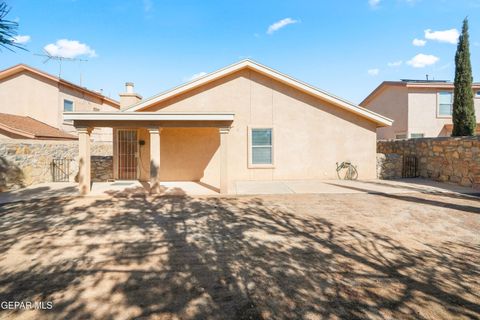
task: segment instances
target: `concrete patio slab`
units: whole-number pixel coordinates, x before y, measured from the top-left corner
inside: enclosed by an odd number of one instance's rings
[[[376,194],[380,193],[387,194],[422,193],[449,193],[480,196],[480,190],[417,178],[418,179],[386,180],[351,181],[339,180],[297,180],[275,181],[237,181],[232,193],[238,195],[299,194]],[[52,182],[34,185],[20,190],[0,193],[0,204],[5,203],[63,196],[78,196],[78,184],[74,182],[56,183]],[[117,181],[113,182],[93,182],[90,197],[100,197],[123,193],[138,193],[143,194],[148,193],[149,185],[138,181]],[[161,182],[161,194],[170,195],[213,196],[219,194],[217,189],[199,182],[181,181]]]
[[[241,195],[266,194],[332,194],[383,193],[387,194],[410,193],[453,193],[471,195],[480,195],[480,190],[444,183],[437,182],[424,179],[414,178],[416,179],[386,180],[371,180],[359,181],[337,180],[295,180],[273,181],[260,182],[258,181],[236,181],[236,194]]]
[[[235,184],[235,193],[240,195],[245,194],[290,194],[295,192],[289,188],[287,184],[281,181],[237,181]]]

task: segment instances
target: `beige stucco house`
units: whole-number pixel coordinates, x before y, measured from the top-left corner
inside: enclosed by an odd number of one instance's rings
[[[81,193],[88,193],[90,189],[90,135],[92,128],[103,127],[114,128],[114,177],[120,179],[149,181],[153,193],[162,181],[196,181],[216,189],[222,193],[229,193],[235,181],[256,180],[336,179],[336,163],[348,160],[358,167],[360,179],[372,179],[376,178],[376,128],[392,125],[392,120],[339,98],[252,61],[245,60],[145,100],[140,100],[128,83],[126,92],[121,97],[121,112],[74,112],[64,113],[65,119],[72,120],[79,133],[80,172],[79,177]]]
[[[360,103],[360,106],[381,114],[394,120],[393,126],[382,127],[378,128],[377,133],[378,139],[398,139],[428,137],[435,137],[450,136],[453,128],[452,117],[453,92],[454,88],[453,83],[442,81],[401,80],[403,81],[384,81]],[[474,91],[474,104],[478,121],[480,117],[480,83],[474,83],[472,88]],[[477,125],[477,130],[480,134],[480,125]]]
[[[76,131],[72,122],[63,118],[63,111],[91,111],[105,112],[116,111],[120,108],[118,102],[99,93],[85,88],[26,65],[19,64],[0,72],[0,138],[45,139],[76,139]],[[96,141],[112,141],[112,128],[97,128],[91,136]]]

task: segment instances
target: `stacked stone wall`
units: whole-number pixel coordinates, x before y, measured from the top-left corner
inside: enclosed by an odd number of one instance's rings
[[[402,159],[396,161],[397,165],[403,162],[403,157],[408,156],[416,156],[418,163],[418,173],[420,177],[443,182],[449,182],[465,186],[480,187],[480,137],[443,137],[439,138],[426,138],[399,140],[377,141],[377,152],[385,156],[380,155],[376,158],[391,158],[397,156]],[[391,175],[399,173],[394,170],[387,170],[387,166],[378,160],[376,161],[381,164],[377,166],[379,178],[395,178]],[[392,168],[392,163],[388,168]]]
[[[75,181],[78,171],[78,141],[72,141],[30,140],[17,140],[9,139],[7,140],[0,140],[0,191],[14,190],[34,184],[49,182],[53,182],[53,176],[52,163],[54,159],[64,159],[69,162],[68,169],[68,173],[69,181]],[[96,142],[91,144],[92,166],[92,181],[104,181],[113,178],[113,148],[111,142]],[[103,161],[107,163],[100,163]]]

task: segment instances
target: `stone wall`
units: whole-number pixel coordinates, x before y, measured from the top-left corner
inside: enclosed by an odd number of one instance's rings
[[[377,153],[377,177],[380,179],[395,179],[402,178],[403,160],[403,156],[398,154],[387,154]]]
[[[72,141],[29,140],[17,140],[9,139],[7,140],[0,140],[0,191],[13,190],[34,184],[53,181],[51,164],[53,159],[70,159],[69,168],[69,181],[74,181],[78,171],[78,141]],[[92,156],[112,156],[113,152],[112,142],[94,142],[91,147],[91,152]],[[108,165],[106,165],[100,177],[92,176],[92,180],[98,181],[105,176]]]
[[[92,182],[110,181],[114,179],[113,174],[113,156],[91,156],[91,171],[92,175],[91,176]]]
[[[466,186],[480,187],[480,137],[443,137],[439,138],[428,138],[399,140],[377,141],[377,152],[387,156],[396,155],[401,157],[411,155],[417,157],[418,163],[418,173],[420,177],[431,179],[443,182],[450,182]]]

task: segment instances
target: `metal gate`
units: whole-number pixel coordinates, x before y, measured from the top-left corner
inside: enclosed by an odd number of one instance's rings
[[[405,178],[413,178],[418,177],[418,167],[417,158],[414,156],[404,156],[403,159],[403,164],[402,177]]]
[[[67,182],[69,181],[70,169],[69,167],[71,159],[63,158],[65,159],[53,159],[51,163],[51,167],[52,179],[53,182]]]
[[[137,158],[138,152],[138,143],[137,130],[123,129],[117,130],[118,150],[118,179],[123,180],[134,180],[138,178],[137,173],[138,162]]]

